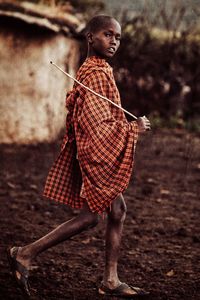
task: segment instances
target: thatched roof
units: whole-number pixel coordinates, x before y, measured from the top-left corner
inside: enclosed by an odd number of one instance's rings
[[[8,1],[4,1],[0,0],[0,16],[8,17],[16,19],[21,20],[28,24],[32,24],[37,26],[42,27],[57,33],[59,32],[63,32],[69,35],[72,34],[78,34],[82,31],[85,26],[83,20],[74,15],[72,9],[68,3],[64,6],[54,6],[48,7],[43,5],[39,5],[28,2],[24,2]]]

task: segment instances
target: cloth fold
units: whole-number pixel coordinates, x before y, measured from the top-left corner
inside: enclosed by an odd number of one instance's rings
[[[66,120],[66,133],[63,140],[60,154],[49,172],[45,186],[44,192],[44,196],[64,203],[76,208],[81,208],[86,200],[91,210],[91,211],[101,213],[105,211],[116,197],[126,189],[130,180],[134,161],[134,153],[138,135],[138,127],[135,121],[129,123],[126,119],[124,112],[107,101],[102,99],[79,85],[75,83],[72,91],[67,95],[66,102],[66,107],[68,112]],[[85,85],[121,106],[119,93],[114,80],[112,69],[106,61],[102,59],[94,57],[89,57],[80,68],[77,74],[77,79]],[[78,160],[75,158],[78,152]]]

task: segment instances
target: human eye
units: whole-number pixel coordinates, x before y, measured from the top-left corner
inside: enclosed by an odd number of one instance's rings
[[[109,32],[105,32],[105,36],[107,37],[111,37],[111,33]]]

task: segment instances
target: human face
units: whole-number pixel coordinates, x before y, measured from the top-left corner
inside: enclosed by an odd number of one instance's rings
[[[117,50],[120,44],[121,34],[121,27],[117,21],[113,19],[111,19],[108,24],[107,22],[103,28],[94,33],[89,33],[88,35],[89,51],[88,56],[92,56],[94,55],[103,58],[109,58],[113,57]]]

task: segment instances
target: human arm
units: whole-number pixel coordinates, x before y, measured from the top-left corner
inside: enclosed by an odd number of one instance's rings
[[[110,161],[111,156],[116,158],[121,155],[128,145],[128,147],[132,153],[135,142],[136,143],[138,135],[138,126],[136,121],[131,122],[129,123],[126,119],[123,112],[118,108],[114,107],[113,105],[88,91],[80,87],[79,88],[80,98],[77,100],[78,108],[77,118],[79,126],[84,134],[87,138],[87,150],[91,149],[87,153],[97,157],[100,152],[103,155],[105,160],[107,160],[106,153]],[[113,83],[103,71],[97,70],[99,71],[93,71],[86,79],[83,83],[98,93],[110,99],[120,105],[119,95]]]

